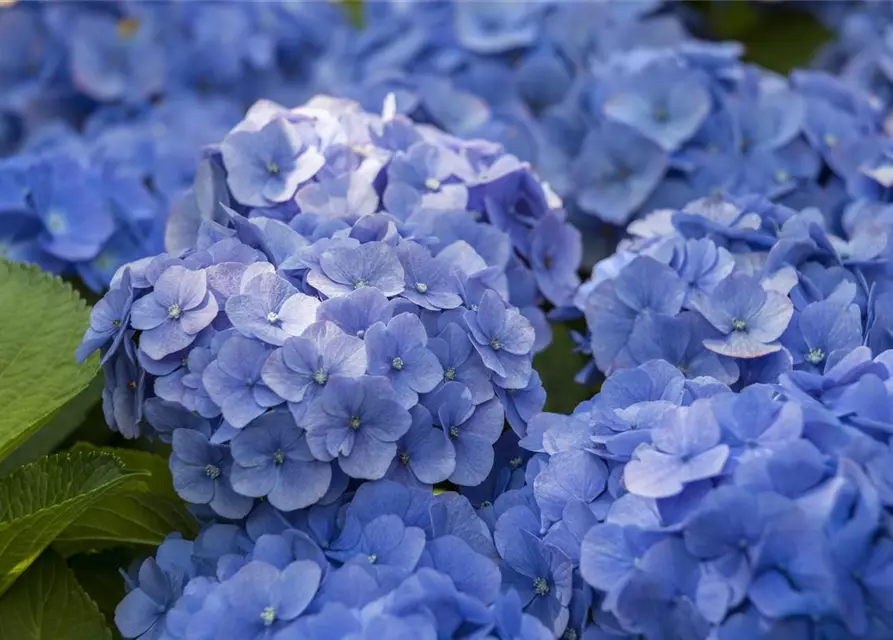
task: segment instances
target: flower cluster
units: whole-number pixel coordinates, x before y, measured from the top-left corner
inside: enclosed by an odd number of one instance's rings
[[[96,305],[79,356],[101,349],[106,375],[104,406],[109,424],[128,438],[138,436],[144,427],[174,446],[171,464],[176,489],[184,499],[226,518],[243,518],[260,496],[281,511],[294,511],[341,495],[350,481],[388,478],[428,486],[445,481],[470,488],[485,482],[494,465],[494,449],[506,421],[522,436],[528,419],[542,408],[545,393],[530,364],[537,342],[548,342],[548,324],[535,306],[541,293],[572,291],[576,268],[565,254],[544,260],[567,227],[528,168],[487,142],[460,142],[401,118],[385,119],[362,112],[354,103],[321,98],[292,111],[260,102],[224,140],[200,170],[190,201],[172,218],[167,240],[175,245],[189,238],[189,248],[137,261],[119,270],[107,295]],[[536,328],[510,301],[528,301],[527,315],[541,320]]]
[[[130,578],[130,591],[116,610],[116,622],[124,637],[168,640],[216,638],[303,640],[328,640],[336,638],[422,638],[485,637],[500,640],[547,640],[555,636],[536,616],[521,610],[529,600],[539,601],[538,612],[560,610],[570,597],[569,566],[558,573],[541,559],[542,547],[536,539],[508,529],[490,530],[465,497],[449,492],[437,495],[387,480],[363,484],[353,495],[288,516],[259,504],[242,525],[209,524],[193,543],[172,535],[160,546],[156,557],[145,560]],[[505,575],[517,589],[500,590]]]
[[[622,242],[617,253],[597,265],[590,280],[578,291],[577,304],[586,316],[590,334],[585,348],[592,351],[595,367],[607,374],[654,359],[665,359],[690,377],[709,376],[740,387],[757,382],[773,382],[780,373],[791,368],[817,372],[836,363],[845,352],[866,342],[876,353],[888,347],[890,326],[887,298],[891,224],[889,205],[858,199],[848,204],[836,222],[813,207],[798,212],[753,196],[735,199],[707,198],[693,202],[678,210],[660,210],[630,225],[631,238]]]
[[[200,147],[220,139],[239,118],[240,108],[228,100],[183,96],[122,119],[113,111],[98,111],[86,121],[82,135],[64,126],[54,127],[31,139],[23,151],[0,162],[0,256],[13,260],[34,263],[49,272],[67,275],[76,274],[91,290],[103,291],[120,265],[163,250],[164,226],[168,211],[191,184]]]
[[[873,359],[868,347],[858,346],[821,371],[788,371],[773,385],[754,384],[737,393],[711,377],[688,379],[666,362],[654,361],[612,375],[595,398],[580,405],[570,417],[545,413],[533,420],[522,445],[549,457],[533,481],[534,513],[527,530],[545,544],[561,550],[574,564],[574,581],[586,584],[574,591],[569,610],[585,610],[573,631],[601,637],[688,638],[887,638],[893,633],[891,577],[893,573],[893,541],[888,524],[893,506],[890,395],[893,352],[885,351]]]
[[[346,16],[337,6],[279,2],[258,3],[237,1],[222,3],[157,2],[49,3],[21,2],[0,10],[0,156],[13,151],[43,125],[60,120],[75,126],[101,105],[138,107],[153,101],[200,92],[226,94],[246,106],[261,96],[284,97],[296,102],[307,99],[309,68],[323,47],[327,31],[347,28]]]
[[[318,40],[327,28],[347,28],[340,9],[329,4],[261,3],[106,2],[102,3],[20,3],[0,9],[0,220],[0,257],[35,263],[50,272],[78,276],[91,290],[102,291],[121,264],[163,251],[164,220],[193,179],[202,146],[221,140],[256,96],[277,97],[296,102],[309,98],[309,68],[323,44]]]

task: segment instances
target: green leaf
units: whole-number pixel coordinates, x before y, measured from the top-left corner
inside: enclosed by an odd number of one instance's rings
[[[129,567],[136,561],[141,561],[146,555],[144,549],[128,548],[117,548],[97,553],[81,554],[68,559],[68,563],[80,585],[93,600],[105,617],[114,637],[120,638],[114,623],[115,609],[125,595],[125,582],[120,571]]]
[[[22,468],[0,481],[0,593],[4,592],[15,580],[61,532],[98,501],[115,492],[126,488],[146,475],[145,471],[125,471],[120,461],[110,454],[93,452],[74,452],[46,457]]]
[[[42,425],[63,405],[88,385],[98,370],[98,359],[94,357],[80,367],[75,363],[74,353],[89,322],[89,308],[76,292],[59,278],[44,273],[35,267],[0,260],[0,391],[0,461]]]
[[[95,603],[81,587],[64,560],[51,550],[40,556],[22,577],[0,600],[0,638],[14,640],[104,640],[112,637],[103,615]]]
[[[787,73],[793,69],[807,65],[817,52],[823,43],[827,42],[832,35],[831,31],[807,13],[793,10],[778,10],[768,19],[763,21],[740,38],[746,47],[745,59],[779,73]]]
[[[124,545],[142,545],[155,548],[172,532],[178,532],[188,537],[198,534],[197,522],[187,509],[183,501],[175,492],[166,457],[138,450],[105,448],[101,449],[80,442],[73,450],[79,452],[105,452],[121,460],[126,470],[148,472],[149,474],[127,488],[96,502],[65,529],[54,542],[54,548],[66,557],[85,551],[94,551]]]

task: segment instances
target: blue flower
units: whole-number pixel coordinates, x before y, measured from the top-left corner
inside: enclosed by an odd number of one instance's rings
[[[39,239],[41,247],[50,254],[66,261],[82,261],[92,259],[98,255],[103,245],[111,236],[115,227],[114,221],[107,205],[102,198],[102,189],[96,174],[80,162],[74,155],[61,153],[49,156],[39,161],[31,168],[31,192],[35,209],[43,225]]]
[[[132,332],[127,332],[124,336],[124,349],[120,349],[103,364],[105,383],[102,394],[102,405],[107,424],[128,439],[136,438],[140,435],[146,384],[146,373],[138,364],[132,343]]]
[[[437,257],[432,257],[427,249],[414,242],[401,242],[397,248],[397,253],[404,270],[405,286],[401,296],[428,310],[452,309],[460,306],[462,301],[458,291],[457,281],[447,261]]]
[[[408,430],[411,424],[410,414],[395,400],[387,379],[379,377],[339,378],[331,380],[319,398],[305,414],[300,425],[307,430],[306,439],[312,453],[318,459],[326,461],[337,459],[342,470],[351,477],[366,479],[378,479],[383,477],[396,454],[396,443]]]
[[[324,166],[325,160],[316,148],[306,146],[297,127],[284,118],[274,118],[259,129],[236,129],[223,140],[220,147],[224,165],[227,171],[227,183],[232,194],[237,201],[246,206],[262,207],[283,202],[294,196],[298,186],[312,178]]]
[[[112,290],[100,300],[96,304],[90,311],[90,324],[76,352],[76,360],[81,363],[98,348],[107,347],[102,357],[102,362],[106,361],[115,354],[122,342],[129,326],[130,312],[134,294],[129,269],[125,269],[118,287]]]
[[[666,152],[659,146],[626,125],[609,121],[588,133],[582,143],[582,148],[571,169],[571,174],[575,183],[577,204],[584,212],[594,215],[609,223],[624,224],[653,192],[664,175],[667,165]]]
[[[624,469],[624,483],[630,492],[645,497],[657,498],[668,497],[679,494],[687,484],[716,476],[722,472],[729,455],[729,447],[721,442],[720,428],[709,405],[704,401],[696,401],[692,406],[673,409],[662,416],[661,424],[650,432],[653,445],[642,445],[634,452],[634,457]]]
[[[709,91],[695,72],[683,69],[672,62],[658,61],[625,78],[611,90],[603,105],[603,111],[607,117],[631,127],[655,142],[668,151],[675,151],[693,136],[710,112],[712,100]]]
[[[359,377],[366,373],[367,365],[366,351],[363,342],[354,336],[345,334],[333,323],[324,321],[311,325],[301,337],[288,338],[282,347],[274,351],[264,364],[261,374],[263,382],[277,395],[287,401],[292,412],[298,419],[325,387],[329,380],[335,377]]]
[[[218,633],[248,640],[261,640],[288,627],[290,623],[303,613],[313,600],[320,583],[322,572],[316,563],[306,560],[297,560],[280,570],[269,564],[257,561],[247,563],[219,588],[219,603],[211,610],[203,610],[197,619],[208,624],[206,628],[219,629]]]
[[[238,433],[231,443],[231,450],[234,461],[231,473],[231,485],[240,494],[253,497],[266,497],[272,506],[285,511],[292,511],[315,504],[327,493],[331,479],[331,469],[328,464],[315,460],[308,449],[302,430],[296,426],[287,412],[273,410],[256,419]]]
[[[531,247],[530,251],[533,273],[539,288],[547,299],[557,306],[567,305],[571,303],[575,292],[580,283],[576,270],[581,261],[583,247],[580,233],[576,228],[564,224],[556,215],[550,214],[541,219],[531,232]]]
[[[397,443],[397,455],[387,476],[408,484],[416,483],[433,485],[448,479],[455,470],[457,453],[446,432],[434,426],[431,413],[422,405],[415,405],[410,411],[412,422],[409,429]]]
[[[523,4],[506,6],[496,2],[482,2],[470,5],[458,4],[454,7],[456,37],[463,46],[476,53],[485,54],[502,53],[533,44],[539,34],[543,9],[535,5]]]
[[[861,312],[856,304],[842,304],[832,300],[822,300],[810,304],[801,311],[795,313],[787,332],[782,337],[782,342],[791,351],[794,366],[803,366],[824,369],[826,361],[833,362],[863,342]]]
[[[720,282],[709,297],[696,300],[695,305],[698,311],[719,331],[723,334],[725,338],[704,340],[704,346],[716,353],[733,357],[753,358],[778,351],[782,346],[775,341],[785,332],[793,314],[793,305],[788,297],[772,290],[766,291],[756,278],[736,272]]]
[[[262,273],[251,278],[246,270],[247,281],[243,282],[238,295],[231,296],[226,302],[225,308],[227,316],[235,328],[248,337],[253,337],[280,347],[289,336],[297,336],[315,320],[318,300],[298,292],[287,280],[273,273]]]
[[[183,592],[184,575],[175,573],[169,575],[158,564],[155,559],[150,557],[143,561],[139,568],[138,579],[138,586],[129,591],[117,606],[115,612],[115,623],[122,635],[127,638],[140,638],[148,640],[165,638],[165,629],[166,615]]]
[[[158,278],[152,291],[134,302],[131,311],[131,327],[140,330],[140,349],[150,357],[159,360],[189,346],[194,341],[197,334],[211,323],[218,314],[217,300],[208,292],[206,271],[193,271],[181,266],[172,266],[164,271]]]
[[[346,334],[362,338],[370,327],[377,322],[388,322],[393,314],[393,306],[379,289],[366,287],[362,287],[346,295],[332,298],[323,302],[318,308],[317,317],[318,321],[328,321],[332,322],[342,329]]]
[[[282,399],[266,386],[261,377],[261,371],[271,351],[263,343],[235,334],[222,345],[216,359],[205,368],[202,377],[202,383],[208,395],[221,409],[223,416],[233,427],[241,428],[265,412],[268,408],[281,404]]]
[[[355,290],[368,287],[379,289],[384,295],[390,297],[400,294],[404,289],[404,271],[393,248],[382,242],[372,242],[351,248],[339,247],[325,252],[320,256],[319,269],[312,269],[307,278],[307,282],[329,298],[348,294]]]
[[[224,447],[210,443],[206,434],[194,430],[178,429],[173,434],[172,444],[173,448],[170,464],[175,490],[185,500],[194,504],[209,505],[214,512],[226,518],[241,518],[248,514],[253,503],[253,499],[237,494],[230,485],[231,458]]]
[[[359,522],[347,523],[341,536],[333,542],[328,552],[329,557],[340,562],[361,564],[381,581],[408,575],[416,566],[424,551],[426,540],[425,532],[417,527],[406,526],[399,516],[386,514],[373,519],[359,529]]]
[[[473,345],[483,361],[485,366],[497,376],[497,383],[506,388],[525,388],[531,374],[531,360],[527,357],[533,348],[534,334],[532,326],[521,314],[507,307],[495,292],[487,291],[482,298],[477,310],[465,312],[463,318],[471,333]]]
[[[390,380],[396,399],[407,409],[418,403],[418,393],[427,393],[434,389],[442,379],[444,374],[436,356],[427,347],[428,337],[424,327],[418,317],[410,313],[402,313],[391,319],[386,326],[381,323],[376,323],[366,332],[365,343],[368,362],[368,370],[370,374],[386,377]]]
[[[455,484],[475,486],[486,478],[492,468],[494,459],[493,446],[498,439],[504,427],[504,411],[502,405],[495,398],[476,406],[472,404],[471,392],[458,382],[449,382],[443,386],[429,402],[436,416],[437,421],[455,451],[455,468],[448,479]]]

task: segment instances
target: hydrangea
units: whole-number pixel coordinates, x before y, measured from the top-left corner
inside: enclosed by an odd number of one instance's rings
[[[702,638],[840,637],[881,638],[891,635],[889,603],[893,558],[887,522],[891,506],[889,427],[889,389],[891,350],[873,357],[868,347],[858,346],[818,371],[788,371],[770,385],[754,384],[738,393],[711,377],[688,379],[666,362],[652,361],[610,376],[601,392],[567,416],[542,414],[534,419],[522,444],[544,458],[531,469],[534,504],[509,508],[496,523],[497,544],[503,518],[521,528],[509,515],[518,510],[540,515],[526,526],[542,544],[561,550],[572,564],[574,589],[568,608],[584,611],[569,628],[585,637]]]
[[[562,228],[561,210],[523,211],[531,217],[526,235],[512,235],[528,224],[528,218],[515,219],[513,230],[499,230],[485,218],[494,168],[523,182],[502,183],[496,191],[501,203],[511,198],[510,183],[547,208],[545,195],[529,168],[485,142],[462,142],[399,117],[385,119],[362,112],[354,104],[323,97],[292,111],[267,103],[258,103],[206,161],[192,192],[218,204],[222,218],[205,217],[197,206],[174,215],[166,237],[174,246],[191,241],[189,248],[142,259],[121,268],[93,313],[79,358],[99,348],[107,371],[105,405],[109,424],[126,436],[155,435],[172,444],[171,468],[180,497],[222,518],[242,519],[259,497],[284,513],[329,503],[359,481],[389,478],[426,487],[446,481],[469,488],[484,482],[495,466],[494,450],[508,418],[516,432],[523,433],[528,419],[541,409],[546,396],[531,364],[538,330],[512,301],[515,278],[535,281],[524,251],[539,219]],[[242,169],[283,144],[317,164],[286,190],[277,181],[277,202],[241,202]],[[450,168],[410,209],[388,209],[396,159],[423,149]],[[302,194],[348,177],[373,197],[361,213],[301,209]],[[463,190],[469,207],[482,205],[477,217],[436,199],[451,188]],[[258,134],[245,149],[234,142]],[[525,304],[537,305],[541,296],[524,296]],[[407,151],[388,147],[410,141]],[[279,157],[280,172],[291,170]]]
[[[691,378],[706,375],[740,387],[757,382],[772,382],[784,370],[816,371],[835,363],[848,350],[867,342],[880,351],[887,347],[880,338],[890,327],[883,292],[890,288],[886,273],[890,232],[888,205],[864,199],[853,200],[832,217],[810,207],[799,211],[750,196],[735,198],[712,197],[695,201],[677,210],[659,210],[629,226],[630,238],[621,242],[617,252],[597,265],[590,280],[579,289],[575,300],[589,327],[588,347],[598,368],[607,374],[657,358],[670,362]]]
[[[325,639],[347,637],[449,637],[464,636],[543,640],[554,636],[539,618],[523,611],[523,600],[542,597],[551,587],[538,576],[518,581],[528,595],[522,599],[515,590],[500,591],[502,578],[493,535],[465,498],[451,492],[436,494],[389,481],[365,483],[353,493],[297,513],[300,517],[289,517],[259,504],[242,525],[208,524],[193,543],[172,536],[161,545],[155,558],[145,559],[115,615],[120,632],[127,638],[244,638]],[[344,517],[334,517],[340,507]]]

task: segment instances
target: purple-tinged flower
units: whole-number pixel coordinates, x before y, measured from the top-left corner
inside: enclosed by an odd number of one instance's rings
[[[528,383],[532,369],[532,360],[530,356],[535,338],[533,327],[520,313],[507,307],[495,292],[489,290],[483,295],[477,310],[466,311],[463,317],[469,329],[473,345],[488,369],[496,374],[496,383],[505,388],[524,388]]]
[[[495,398],[476,406],[473,404],[470,391],[458,382],[451,382],[444,385],[426,404],[432,409],[438,422],[455,450],[455,469],[448,479],[453,483],[468,486],[477,485],[487,477],[493,465],[494,456],[493,447],[504,429],[504,413],[501,403]]]
[[[473,403],[479,404],[492,398],[494,394],[494,389],[490,379],[490,375],[481,358],[473,347],[467,331],[457,323],[451,322],[434,338],[429,338],[428,347],[438,359],[443,370],[443,384],[454,381],[459,382],[468,388],[472,395]]]
[[[262,380],[261,371],[271,351],[269,347],[258,341],[239,335],[232,335],[221,347],[216,359],[205,368],[202,377],[202,383],[208,395],[221,409],[223,417],[235,428],[241,428],[262,414],[269,408],[282,403],[282,399],[267,387]]]
[[[379,289],[364,287],[342,296],[331,298],[323,302],[318,309],[317,316],[318,321],[328,321],[332,322],[342,329],[346,334],[362,338],[370,327],[377,322],[387,323],[393,315],[394,305]]]
[[[274,351],[264,365],[261,374],[264,383],[274,392],[289,403],[289,407],[297,420],[322,391],[330,379],[337,377],[360,377],[366,373],[367,363],[366,350],[362,340],[344,333],[333,323],[325,321],[310,325],[301,337],[289,338],[281,348]]]
[[[240,494],[253,497],[266,497],[272,506],[283,511],[292,511],[305,508],[316,503],[327,493],[331,480],[331,465],[314,459],[306,443],[303,429],[297,427],[289,414],[281,410],[274,410],[263,415],[253,421],[233,438],[230,445],[234,462],[231,473],[231,485]]]
[[[410,428],[397,443],[397,456],[388,473],[389,478],[408,484],[414,483],[432,485],[447,480],[454,472],[456,465],[456,449],[450,442],[448,434],[434,425],[431,413],[423,405],[415,405],[410,411],[412,422]]]
[[[128,592],[115,609],[115,624],[123,637],[150,640],[164,637],[166,616],[183,592],[185,577],[181,573],[173,572],[169,574],[159,566],[155,558],[150,557],[143,561],[139,568],[137,585]]]
[[[102,407],[107,424],[114,430],[122,434],[125,438],[132,439],[140,436],[146,383],[146,372],[138,364],[132,341],[132,332],[128,331],[124,337],[124,348],[119,350],[103,364],[105,383],[102,394]]]
[[[403,241],[397,247],[397,253],[404,270],[405,286],[401,295],[424,309],[433,310],[452,309],[461,306],[462,300],[458,292],[458,284],[450,263],[442,258],[432,257],[428,249],[415,242]]]
[[[392,297],[401,293],[404,289],[404,271],[394,249],[384,242],[370,242],[353,247],[338,247],[324,252],[319,258],[319,268],[311,269],[306,282],[328,297],[343,296],[355,290],[368,287],[379,289],[385,296]]]
[[[235,519],[245,517],[251,509],[253,499],[236,493],[230,483],[232,460],[224,446],[211,444],[207,435],[195,430],[179,429],[173,432],[172,445],[173,450],[170,460],[170,466],[175,490],[185,500],[191,503],[201,505],[209,505],[213,511],[223,517]]]
[[[388,324],[378,323],[369,328],[365,335],[365,344],[368,363],[368,370],[371,375],[382,376],[390,379],[396,400],[408,409],[417,403],[419,393],[427,393],[434,389],[443,378],[444,373],[435,354],[427,348],[428,336],[420,319],[411,313],[402,313],[391,319]]]
[[[361,564],[381,581],[391,576],[399,578],[408,575],[416,566],[424,550],[426,538],[424,530],[420,528],[406,525],[399,516],[391,514],[382,514],[361,526],[357,520],[347,522],[341,536],[334,540],[327,553],[330,558],[343,563],[351,562]]]
[[[302,213],[310,213],[331,219],[344,218],[349,220],[360,219],[376,212],[379,205],[379,197],[370,179],[360,173],[347,173],[305,185],[299,190],[295,199]]]
[[[386,378],[368,376],[360,378],[337,378],[330,381],[318,399],[303,416],[300,426],[307,430],[306,439],[312,453],[318,460],[329,461],[337,458],[341,468],[349,477],[374,480],[382,478],[396,455],[396,442],[410,429],[411,415],[395,400],[389,383]]]
[[[306,610],[315,596],[322,577],[322,570],[315,562],[308,560],[296,560],[280,570],[275,566],[259,561],[249,561],[219,587],[219,598],[211,608],[204,608],[193,621],[192,627],[218,630],[216,635],[251,640],[265,640],[284,630]]]
[[[546,393],[538,372],[534,370],[527,385],[522,389],[505,389],[497,387],[496,392],[505,409],[506,418],[512,430],[520,437],[525,437],[528,422],[542,411],[546,400]]]
[[[272,345],[281,346],[289,337],[300,335],[316,318],[316,313],[319,303],[317,299],[298,292],[291,283],[275,273],[263,273],[251,277],[246,273],[250,279],[242,284],[239,295],[232,296],[226,302],[226,313],[233,326],[246,336],[257,338]]]
[[[804,367],[818,371],[823,370],[828,362],[836,362],[841,356],[863,343],[862,326],[862,315],[857,305],[831,300],[821,300],[810,304],[802,310],[795,313],[788,329],[782,337],[782,342],[792,354],[794,367]]]
[[[753,358],[779,351],[782,347],[776,340],[783,334],[793,315],[793,304],[786,295],[770,290],[765,290],[758,279],[739,272],[731,275],[718,284],[709,297],[697,299],[694,303],[697,310],[725,337],[721,339],[704,339],[704,347],[722,355],[741,358]]]
[[[530,259],[534,277],[539,288],[547,299],[557,306],[570,305],[580,282],[577,271],[581,261],[583,249],[581,235],[577,229],[561,220],[556,214],[551,213],[539,221],[531,232]]]
[[[157,361],[191,345],[199,332],[211,324],[218,312],[218,306],[215,298],[208,289],[205,270],[193,271],[181,266],[170,266],[158,277],[153,290],[132,304],[130,323],[132,327],[141,331],[139,338],[140,350]]]
[[[262,207],[284,202],[294,196],[298,186],[310,179],[324,166],[325,158],[316,148],[305,146],[297,126],[282,117],[272,119],[259,130],[235,129],[223,141],[220,146],[224,165],[227,171],[227,183],[234,198],[245,206]]]
[[[655,498],[670,497],[681,493],[686,484],[714,477],[721,473],[729,456],[729,446],[721,443],[721,431],[708,402],[700,399],[688,407],[678,407],[662,413],[659,426],[651,430],[652,445],[639,445],[624,471],[624,483],[630,492],[644,497]]]
[[[125,269],[118,287],[110,291],[90,310],[90,324],[76,352],[77,363],[83,363],[89,355],[99,348],[107,347],[103,354],[101,363],[105,362],[115,354],[121,344],[129,325],[130,312],[133,301],[133,290],[130,269]]]

